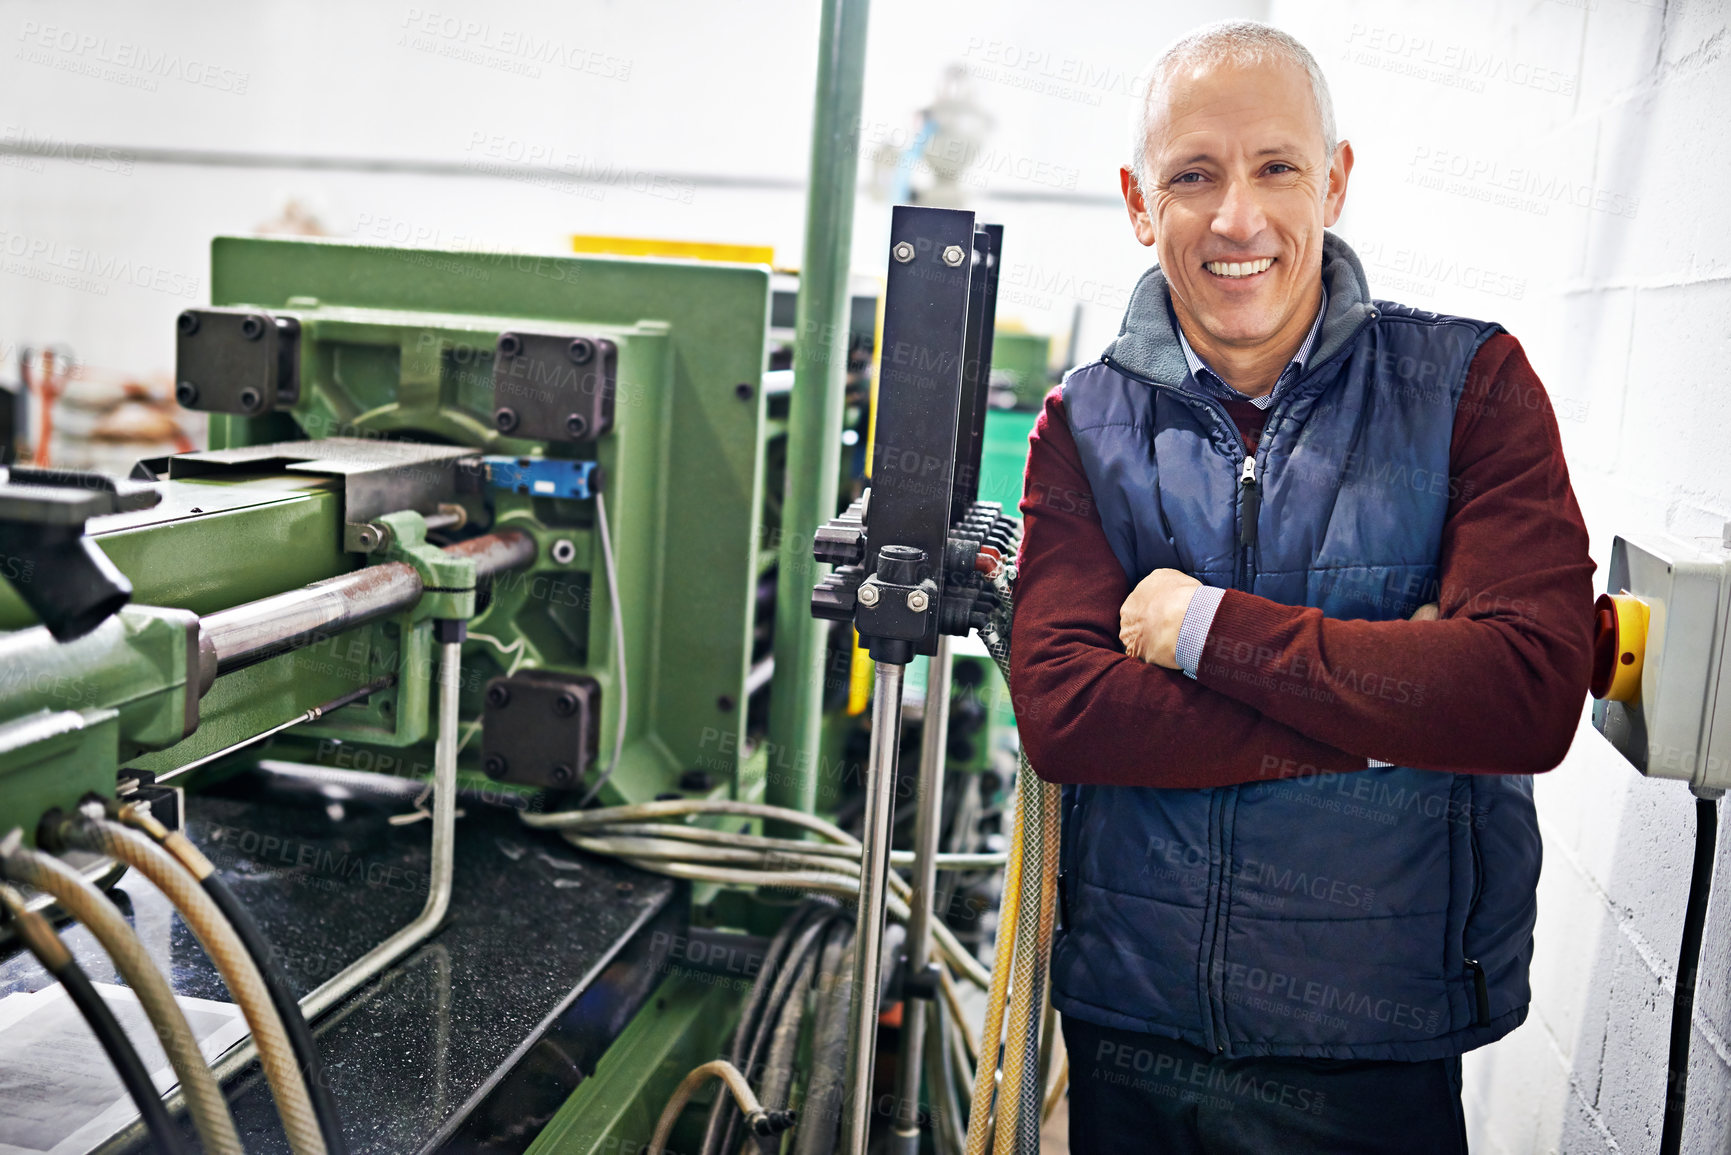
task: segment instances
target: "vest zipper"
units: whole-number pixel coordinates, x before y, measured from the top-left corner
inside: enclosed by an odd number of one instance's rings
[[[1257,542],[1258,525],[1261,497],[1255,455],[1247,452],[1243,461],[1239,479],[1240,501],[1240,516],[1238,580],[1235,584],[1248,592],[1254,573],[1253,553]]]

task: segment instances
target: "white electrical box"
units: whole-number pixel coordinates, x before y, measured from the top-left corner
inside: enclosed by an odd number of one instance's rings
[[[1640,626],[1625,620],[1621,646],[1606,640],[1602,613],[1597,664],[1640,662],[1639,689],[1627,700],[1599,700],[1594,707],[1594,725],[1642,774],[1691,782],[1696,789],[1731,789],[1731,656],[1727,644],[1727,620],[1731,602],[1731,548],[1656,535],[1637,538],[1615,537],[1607,578],[1607,594],[1630,594],[1641,603],[1646,620],[1644,653],[1634,635]],[[1601,676],[1595,672],[1595,693]]]

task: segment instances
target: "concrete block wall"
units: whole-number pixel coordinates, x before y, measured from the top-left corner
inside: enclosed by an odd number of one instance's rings
[[[1577,495],[1591,530],[1593,559],[1606,564],[1613,534],[1659,531],[1716,542],[1731,511],[1731,464],[1724,423],[1731,406],[1731,203],[1722,192],[1731,174],[1731,11],[1709,0],[1592,0],[1430,3],[1273,1],[1270,19],[1301,37],[1319,58],[1332,84],[1340,129],[1359,155],[1340,232],[1364,254],[1373,292],[1428,308],[1499,320],[1521,339],[1556,408]],[[1585,720],[1566,761],[1535,786],[1545,843],[1531,1018],[1507,1039],[1467,1057],[1466,1107],[1475,1152],[1653,1152],[1660,1136],[1672,990],[1694,839],[1693,800],[1682,783],[1642,779],[1617,756]],[[1684,1151],[1731,1150],[1731,838],[1725,839],[1697,997]]]

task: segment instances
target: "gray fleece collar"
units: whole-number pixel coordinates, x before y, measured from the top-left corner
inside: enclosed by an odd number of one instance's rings
[[[1118,337],[1108,346],[1104,356],[1134,374],[1163,384],[1180,385],[1188,374],[1188,364],[1179,341],[1170,306],[1168,281],[1157,264],[1144,274],[1132,294]],[[1328,295],[1322,326],[1307,367],[1322,364],[1338,351],[1373,311],[1368,284],[1361,263],[1349,246],[1332,232],[1325,232],[1322,248],[1323,276]]]

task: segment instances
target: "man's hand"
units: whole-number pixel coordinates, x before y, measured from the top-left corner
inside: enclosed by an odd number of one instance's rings
[[[1123,602],[1120,612],[1121,625],[1120,638],[1129,656],[1170,669],[1177,669],[1176,648],[1179,632],[1193,593],[1202,583],[1190,576],[1174,569],[1158,569],[1146,576]]]

